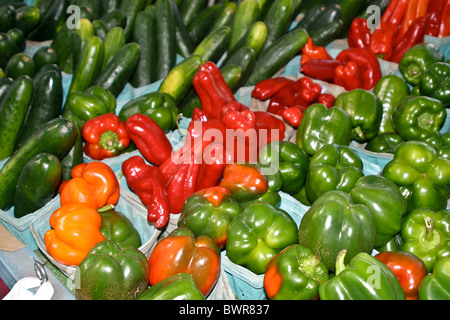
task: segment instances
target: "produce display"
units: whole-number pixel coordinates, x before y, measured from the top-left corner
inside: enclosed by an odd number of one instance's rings
[[[215,0],[24,0],[0,0],[0,217],[29,222],[37,249],[67,275],[67,281],[77,281],[72,293],[78,300],[224,300],[221,290],[230,289],[232,299],[309,300],[449,300],[450,275],[450,0],[379,0],[365,1],[343,0],[308,1],[294,0]],[[138,209],[156,237],[151,242],[142,235],[135,216],[122,213],[123,203]],[[37,218],[45,219],[45,230],[33,230]],[[261,287],[248,290],[247,281],[257,281]],[[386,163],[371,162],[375,157],[384,157]]]

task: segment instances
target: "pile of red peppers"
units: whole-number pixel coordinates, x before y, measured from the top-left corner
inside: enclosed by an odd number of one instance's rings
[[[372,53],[388,61],[399,63],[406,51],[413,46],[424,41],[424,36],[428,35],[436,37],[444,37],[450,35],[450,1],[446,0],[391,0],[382,17],[379,25],[372,33],[365,19],[358,17],[353,20],[348,33],[348,43],[350,48],[362,48],[370,50]]]

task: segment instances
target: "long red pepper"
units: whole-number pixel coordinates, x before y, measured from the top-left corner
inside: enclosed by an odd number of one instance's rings
[[[283,87],[293,82],[294,80],[283,77],[275,77],[273,78],[265,79],[256,84],[251,94],[253,98],[264,101],[270,98]]]
[[[430,0],[428,9],[427,13],[427,17],[425,29],[425,34],[428,35],[436,37],[438,36],[440,28],[441,17],[445,2],[447,1],[443,0]]]
[[[313,59],[300,66],[300,72],[312,78],[328,82],[333,82],[334,77],[334,73],[337,66],[346,64],[347,62],[334,59],[331,60],[327,59]]]
[[[398,27],[400,24],[403,18],[407,8],[409,0],[391,0],[388,6],[383,14],[381,18],[380,25],[382,27],[387,24],[388,25],[393,25]]]
[[[446,0],[442,11],[440,26],[438,37],[445,37],[450,35],[450,0]]]
[[[401,24],[397,37],[402,37],[407,31],[411,25],[416,19],[421,17],[425,17],[428,9],[429,0],[410,0],[406,9],[406,11]]]
[[[424,17],[420,17],[414,21],[411,25],[407,31],[398,41],[391,55],[386,56],[385,59],[392,62],[399,63],[404,55],[410,48],[416,44],[423,42],[424,38],[424,33],[426,18]]]

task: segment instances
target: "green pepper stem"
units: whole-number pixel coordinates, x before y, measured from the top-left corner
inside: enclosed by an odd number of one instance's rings
[[[113,151],[120,147],[120,142],[117,133],[109,130],[108,130],[101,134],[101,135],[99,143],[103,149],[110,151]]]
[[[341,273],[346,267],[345,264],[345,259],[347,251],[345,248],[338,253],[336,261],[336,266],[335,275],[337,275]]]
[[[98,209],[99,214],[100,213],[105,212],[111,210],[113,210],[115,206],[112,204],[108,204],[110,205],[107,205],[103,207]]]
[[[433,229],[434,231],[434,219],[429,217],[425,217],[424,220],[426,228],[425,237],[426,240],[428,241],[432,241],[434,236]]]

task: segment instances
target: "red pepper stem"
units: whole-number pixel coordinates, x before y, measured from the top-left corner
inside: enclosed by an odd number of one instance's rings
[[[103,149],[110,151],[111,151],[115,150],[121,146],[117,133],[109,130],[106,131],[102,133],[100,138],[99,143]]]
[[[335,273],[336,277],[338,275],[346,268],[345,263],[345,259],[347,252],[347,251],[345,248],[338,253],[336,261],[336,268]]]

